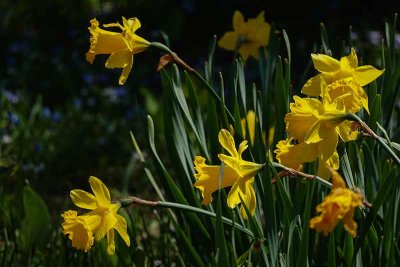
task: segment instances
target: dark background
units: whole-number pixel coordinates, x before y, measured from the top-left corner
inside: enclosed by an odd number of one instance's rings
[[[163,41],[160,35],[160,29],[169,36],[172,49],[190,64],[198,68],[202,68],[207,52],[209,42],[213,35],[221,37],[223,33],[232,29],[232,15],[235,10],[240,10],[246,19],[255,17],[264,9],[266,21],[275,23],[277,30],[285,29],[289,36],[295,58],[293,62],[294,69],[304,69],[314,44],[320,42],[319,23],[324,21],[332,44],[347,38],[349,26],[355,31],[360,33],[372,30],[384,31],[385,21],[392,23],[395,12],[399,11],[399,1],[348,1],[344,0],[318,1],[272,1],[226,0],[206,1],[180,0],[130,1],[126,0],[110,1],[43,1],[23,1],[0,1],[0,48],[1,61],[6,63],[0,65],[0,86],[9,90],[28,90],[33,94],[43,94],[45,103],[54,106],[70,98],[83,88],[93,86],[103,87],[110,85],[116,86],[120,70],[105,70],[104,65],[105,57],[96,58],[94,67],[86,62],[84,56],[89,46],[89,35],[87,28],[92,17],[96,17],[102,23],[121,21],[121,16],[130,17],[136,16],[142,21],[142,27],[136,33],[151,41]],[[127,88],[149,87],[157,91],[159,87],[158,75],[154,72],[159,54],[153,53],[144,53],[136,56],[134,67],[126,85]],[[222,65],[232,60],[232,53],[219,49],[216,56],[216,64]]]

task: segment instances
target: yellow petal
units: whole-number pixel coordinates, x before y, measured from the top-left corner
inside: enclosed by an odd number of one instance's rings
[[[359,132],[357,131],[352,130],[352,123],[354,122],[348,121],[344,121],[338,125],[336,129],[341,139],[346,142],[354,140],[356,140],[358,136]]]
[[[381,75],[383,74],[384,70],[379,70],[369,65],[365,65],[363,66],[357,67],[353,73],[353,75],[354,81],[362,86],[364,86],[368,84],[373,81]]]
[[[89,177],[89,182],[92,190],[96,198],[98,206],[108,208],[110,205],[111,200],[110,195],[108,188],[104,185],[104,183],[97,178],[93,176]]]
[[[327,134],[324,138],[324,139],[319,142],[318,145],[318,151],[324,161],[328,160],[336,150],[336,149],[338,142],[338,134],[335,132],[337,131],[329,131],[331,132],[327,132]]]
[[[86,253],[90,249],[94,242],[93,234],[90,229],[86,227],[84,221],[80,220],[80,218],[75,211],[70,210],[65,212],[62,216],[65,220],[62,225],[63,229],[63,233],[67,235],[72,242],[72,246],[78,249],[84,250]]]
[[[105,67],[108,68],[112,69],[115,68],[123,68],[130,64],[133,64],[131,63],[132,59],[132,53],[128,50],[130,49],[124,49],[115,52],[111,54],[105,64]]]
[[[130,240],[129,236],[127,232],[127,224],[125,218],[117,214],[115,214],[116,219],[117,217],[117,222],[114,227],[125,242],[128,245],[126,246],[130,246]]]
[[[235,51],[236,49],[237,48],[239,35],[235,32],[232,31],[230,32],[225,33],[219,41],[218,44],[218,46],[224,49],[231,51]]]
[[[123,19],[123,23],[125,28],[129,28],[132,32],[134,32],[141,27],[141,24],[138,18],[136,17],[131,18],[127,19],[124,16]]]
[[[245,219],[248,219],[248,217],[245,209],[244,206],[245,205],[249,211],[251,215],[254,215],[255,214],[256,204],[256,197],[255,192],[253,187],[254,179],[253,177],[252,179],[248,180],[245,185],[246,187],[246,191],[245,195],[242,195],[242,203],[240,209],[241,216]]]
[[[97,203],[96,199],[94,195],[87,192],[83,190],[77,189],[70,191],[70,196],[72,200],[73,203],[77,206],[81,208],[92,210],[97,208]]]
[[[114,255],[115,253],[115,243],[114,238],[115,232],[114,234],[114,229],[112,229],[107,232],[107,243],[108,241],[107,249],[107,253],[110,255]]]
[[[239,158],[239,154],[235,146],[235,142],[232,135],[231,136],[230,132],[224,129],[223,129],[221,130],[220,131],[218,137],[220,143],[223,147],[225,149],[229,152],[228,153],[234,157]]]
[[[349,55],[340,59],[340,63],[341,69],[352,69],[350,70],[357,68],[358,64],[358,61],[356,53],[354,49],[355,48],[351,48],[351,51]]]
[[[309,79],[303,87],[301,91],[302,93],[307,95],[317,97],[315,96],[320,96],[321,92],[321,74],[319,74]]]
[[[242,58],[244,63],[246,62],[250,55],[257,53],[257,54],[258,55],[258,50],[257,48],[255,52],[254,46],[250,45],[246,43],[245,43],[241,45],[239,49],[239,54],[240,54]],[[257,56],[257,58],[259,57]]]
[[[291,144],[292,138],[288,139],[279,141],[276,147],[278,148],[274,152],[279,163],[290,168],[298,170],[303,163],[307,162],[311,162],[315,160],[318,155],[317,144],[307,144],[304,142],[297,144]]]
[[[117,221],[115,215],[109,212],[104,212],[100,226],[95,236],[96,240],[97,241],[101,240],[108,232],[109,231],[116,225]]]
[[[99,28],[99,22],[95,19],[91,19],[91,27],[88,28],[91,34],[90,43],[91,43],[89,51],[86,54],[86,60],[92,64],[96,55],[101,54],[110,54],[117,51],[127,48],[127,46],[121,33],[113,32],[104,30]]]
[[[119,80],[119,85],[123,85],[127,79],[127,78],[129,75],[131,71],[133,63],[133,56],[132,59],[128,65],[124,67],[120,77]]]
[[[332,189],[341,188],[346,188],[346,185],[343,179],[340,174],[336,171],[335,170],[331,170],[332,176]]]
[[[260,46],[264,46],[268,45],[269,41],[270,29],[270,24],[265,21],[264,16],[264,11],[263,11],[255,18],[249,19],[246,28],[248,31],[247,38],[258,45],[258,47]]]
[[[219,154],[218,156],[220,160],[230,167],[242,177],[252,177],[257,174],[260,169],[261,169],[263,165],[248,161],[247,161],[229,156],[223,154]]]
[[[197,174],[194,175],[197,181],[195,182],[194,186],[200,189],[202,193],[203,199],[202,204],[207,205],[211,203],[212,199],[212,193],[218,190],[219,182],[218,180],[221,168],[221,166],[214,166],[205,164],[205,158],[200,156],[196,156],[194,161],[195,167]],[[228,166],[224,166],[224,172],[222,178],[221,184],[221,188],[231,186],[235,183],[239,176],[233,169]]]
[[[234,184],[233,185],[230,190],[227,197],[227,205],[232,209],[236,207],[241,201],[239,195],[240,195],[244,196],[246,192],[245,180],[242,178],[243,179],[238,179],[238,181]]]
[[[332,130],[334,131],[334,129],[330,129],[331,128],[326,127],[323,119],[319,119],[311,126],[304,137],[304,141],[309,144],[312,143],[317,143],[323,140]]]
[[[247,142],[248,144],[247,140],[242,141],[239,145],[238,151],[239,157],[239,159],[242,159],[242,154],[248,147]]]
[[[317,176],[321,177],[326,180],[330,180],[329,179],[331,176],[331,171],[330,169],[336,170],[339,169],[339,157],[337,152],[335,151],[330,158],[326,161],[322,160],[322,159],[320,156],[318,163],[318,167]]]
[[[254,111],[253,110],[249,110],[246,117],[249,133],[251,143],[254,144],[255,133],[256,121],[256,115]]]
[[[336,72],[340,70],[340,66],[339,61],[327,55],[321,54],[311,54],[312,60],[314,64],[315,69],[323,73],[331,73]]]
[[[101,224],[104,214],[104,210],[100,209],[97,209],[80,216],[81,220],[85,222],[85,224],[89,230],[90,229],[94,234],[98,230]]]
[[[242,13],[240,11],[236,10],[234,13],[233,18],[233,28],[235,32],[241,32],[245,24],[244,17]]]

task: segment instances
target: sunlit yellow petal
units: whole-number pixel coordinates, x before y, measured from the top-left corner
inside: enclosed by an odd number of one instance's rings
[[[358,59],[355,51],[354,48],[351,48],[351,51],[349,55],[341,58],[340,61],[340,65],[341,69],[345,69],[351,72],[354,69],[358,66]]]
[[[105,67],[113,69],[114,68],[123,68],[130,64],[131,64],[132,59],[132,55],[130,51],[128,49],[124,49],[115,52],[111,54],[105,64]]]
[[[97,202],[98,205],[102,207],[108,208],[110,205],[111,200],[109,191],[108,189],[102,181],[97,178],[93,176],[89,177],[89,182],[92,190],[96,198]]]
[[[232,186],[228,194],[227,199],[227,205],[232,209],[236,207],[241,201],[239,196],[242,195],[242,196],[246,194],[246,190],[245,181],[242,177],[242,179],[238,179],[236,183]]]
[[[108,242],[107,249],[107,253],[110,255],[114,255],[115,253],[115,243],[114,238],[115,232],[114,234],[114,229],[110,229],[107,233],[107,244]]]
[[[197,173],[195,175],[196,181],[194,185],[195,187],[199,188],[202,192],[203,199],[202,204],[207,205],[211,203],[212,199],[212,193],[218,190],[219,181],[218,180],[220,173],[221,167],[217,166],[207,165],[205,162],[205,158],[196,155],[194,162]],[[233,169],[228,166],[224,166],[224,172],[222,178],[221,184],[221,188],[231,186],[235,183],[239,176]]]
[[[383,74],[384,70],[379,70],[370,65],[366,65],[358,67],[357,67],[353,73],[354,81],[362,86],[366,85],[373,81],[381,75]]]
[[[312,59],[315,69],[323,73],[332,73],[336,72],[340,70],[340,66],[339,61],[327,55],[321,54],[311,54]]]
[[[117,214],[115,214],[116,219],[117,217],[117,222],[114,227],[125,242],[128,245],[126,246],[130,246],[130,240],[129,236],[127,232],[127,224],[125,218]]]
[[[325,137],[324,135],[324,139],[319,142],[318,145],[318,152],[321,156],[324,161],[328,160],[332,155],[335,151],[338,143],[338,134],[335,132],[337,131],[329,131]]]
[[[244,206],[245,205],[249,211],[251,215],[254,215],[255,214],[256,204],[256,197],[254,187],[253,189],[254,178],[253,178],[245,182],[246,191],[245,195],[243,195],[241,196],[242,200],[242,203],[240,209],[241,216],[245,219],[248,219],[248,217],[245,209]]]
[[[302,93],[307,95],[317,97],[315,96],[320,96],[321,92],[321,74],[319,74],[309,79],[303,87],[301,91]]]
[[[90,229],[86,227],[84,221],[80,220],[78,215],[76,211],[69,210],[65,212],[61,216],[65,219],[62,225],[63,229],[63,233],[67,235],[72,242],[72,246],[78,249],[84,250],[86,253],[90,249],[94,242],[93,234]]]
[[[235,142],[232,135],[231,136],[230,132],[224,129],[223,129],[219,131],[218,137],[219,141],[223,148],[227,150],[229,154],[233,156],[234,157],[239,158],[239,154],[235,146]]]
[[[352,129],[352,123],[354,122],[348,121],[344,121],[338,125],[336,129],[341,139],[346,142],[354,140],[356,140],[358,137],[359,132]]]
[[[277,148],[274,152],[279,163],[287,167],[292,168],[298,170],[303,163],[307,162],[311,162],[315,160],[318,155],[317,144],[307,144],[304,142],[297,144],[291,144],[293,138],[288,139],[279,141],[275,148]]]
[[[102,239],[106,235],[108,231],[114,227],[117,222],[115,215],[110,212],[105,212],[102,218],[99,229],[98,228],[97,232],[95,236],[97,242],[98,241]]]
[[[222,154],[219,154],[218,156],[220,160],[230,167],[242,177],[251,177],[257,174],[260,169],[261,169],[263,165],[233,157]]]
[[[81,208],[92,210],[97,208],[97,203],[96,199],[94,195],[87,192],[83,190],[77,189],[70,191],[70,196],[72,200],[73,203],[77,206]]]
[[[119,80],[119,85],[123,85],[127,79],[127,78],[129,75],[132,68],[133,62],[133,56],[132,59],[128,65],[124,67],[120,77]]]

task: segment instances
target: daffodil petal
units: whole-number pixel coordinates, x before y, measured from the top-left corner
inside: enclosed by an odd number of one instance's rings
[[[244,17],[242,13],[240,11],[236,10],[234,13],[233,18],[233,28],[235,32],[241,32],[245,24]]]
[[[111,200],[109,191],[108,189],[102,181],[97,178],[93,176],[89,177],[89,182],[92,190],[96,198],[97,202],[98,205],[102,207],[108,208],[110,205]]]
[[[245,219],[249,219],[248,218],[245,208],[243,207],[246,206],[252,216],[255,214],[256,204],[256,197],[254,187],[253,189],[254,178],[248,180],[245,185],[246,187],[246,193],[245,195],[241,195],[242,201],[242,203],[240,209],[241,216]]]
[[[353,73],[353,75],[354,81],[362,86],[364,86],[368,84],[373,81],[381,75],[382,75],[384,71],[383,70],[379,70],[370,65],[365,65],[363,66],[357,67]]]
[[[234,170],[242,177],[251,177],[257,174],[258,172],[262,167],[262,165],[253,162],[247,161],[241,159],[228,156],[224,154],[219,154],[218,156],[220,160],[224,162],[227,166],[231,167]]]
[[[301,91],[302,93],[307,95],[317,97],[315,96],[320,96],[321,92],[321,74],[319,74],[311,78],[306,82]]]
[[[231,31],[224,34],[221,38],[218,43],[218,46],[222,48],[230,51],[234,51],[237,47],[239,35],[235,32]]]
[[[228,194],[227,199],[227,205],[232,209],[236,207],[241,201],[239,195],[245,195],[246,192],[245,183],[243,179],[240,179],[232,186]]]
[[[115,52],[111,54],[105,64],[105,67],[108,68],[112,69],[115,68],[123,68],[129,65],[130,64],[132,64],[132,53],[128,50],[130,49],[124,49]]]
[[[346,142],[354,140],[356,140],[358,136],[359,132],[357,131],[352,130],[352,123],[354,122],[348,121],[344,121],[337,126],[337,131],[341,139]]]
[[[115,243],[114,238],[115,232],[114,234],[114,229],[112,229],[107,232],[107,243],[108,241],[107,249],[107,253],[110,255],[114,255],[115,253]]]
[[[131,60],[128,65],[123,68],[121,75],[119,79],[119,85],[123,85],[126,82],[127,78],[129,75],[131,71],[133,64],[133,57],[132,55]]]
[[[312,59],[315,69],[322,73],[330,73],[338,71],[340,69],[340,65],[339,61],[327,55],[321,54],[311,54]]]
[[[341,69],[353,69],[357,68],[358,64],[358,59],[355,51],[354,48],[351,48],[351,51],[349,55],[341,58],[340,61],[340,63]]]
[[[239,154],[235,146],[235,142],[232,135],[231,136],[230,132],[224,129],[223,129],[219,131],[218,137],[219,141],[223,148],[227,150],[229,154],[233,156],[234,157],[239,158]]]
[[[212,201],[212,193],[218,190],[219,183],[218,179],[220,174],[221,166],[206,165],[204,157],[196,156],[194,161],[195,167],[197,174],[194,175],[197,181],[194,184],[194,186],[200,189],[202,193],[203,198],[202,205],[209,205]],[[222,178],[221,184],[221,188],[223,188],[231,186],[235,183],[239,176],[237,172],[228,166],[224,166],[224,172]]]
[[[330,158],[335,151],[338,143],[338,134],[335,132],[337,131],[331,131],[326,133],[328,134],[324,137],[325,138],[318,143],[318,149],[320,155],[321,153],[322,160],[326,161],[327,160]]]
[[[109,231],[114,227],[117,222],[115,215],[110,212],[105,212],[102,218],[99,229],[98,228],[97,232],[95,236],[97,242],[98,241],[102,239],[108,232]]]
[[[96,199],[94,195],[87,192],[83,190],[77,189],[70,191],[70,196],[72,200],[73,203],[77,206],[81,208],[92,210],[97,208],[97,203]]]
[[[117,222],[114,227],[125,242],[128,245],[126,246],[130,246],[130,240],[129,236],[127,232],[127,224],[125,218],[117,214],[115,214],[116,219],[117,217]]]

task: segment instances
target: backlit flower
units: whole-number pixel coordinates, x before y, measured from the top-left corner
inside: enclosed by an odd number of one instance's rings
[[[91,34],[89,51],[86,54],[86,60],[92,64],[96,55],[103,54],[111,54],[105,64],[105,68],[123,68],[122,73],[119,79],[119,84],[123,86],[131,70],[133,63],[133,55],[142,52],[148,47],[150,43],[141,37],[135,34],[135,31],[141,27],[140,21],[136,18],[127,19],[123,17],[123,24],[118,23],[104,24],[103,26],[107,28],[112,27],[120,28],[123,32],[116,32],[104,30],[99,27],[99,23],[95,18],[90,21],[91,26],[88,28]]]
[[[318,159],[318,170],[316,175],[323,178],[327,180],[330,178],[331,174],[329,170],[331,168],[335,170],[339,170],[339,156],[335,150],[331,157],[325,160],[319,155],[318,150],[318,144],[313,143],[309,144],[304,142],[297,144],[293,144],[293,138],[288,138],[288,139],[279,141],[274,152],[279,163],[287,167],[297,170],[301,170],[303,164],[305,163],[312,162]]]
[[[363,205],[363,196],[359,193],[354,192],[346,187],[345,183],[341,177],[336,171],[332,171],[332,184],[333,184],[331,192],[325,198],[323,202],[317,206],[317,212],[320,214],[310,220],[310,227],[326,235],[333,230],[340,220],[343,220],[345,230],[353,237],[356,237],[357,224],[353,219],[355,208]]]
[[[370,65],[358,66],[358,60],[354,48],[351,48],[351,52],[348,56],[342,57],[339,61],[327,55],[321,54],[311,54],[312,59],[315,69],[321,73],[308,80],[302,89],[302,93],[311,96],[321,96],[321,78],[322,76],[328,85],[338,80],[345,78],[351,78],[356,83],[361,86],[364,86],[373,81],[383,73],[383,70],[379,70]]]
[[[91,176],[89,182],[94,195],[85,191],[78,189],[72,190],[70,194],[72,200],[75,205],[81,208],[91,210],[91,211],[77,217],[77,212],[73,211],[68,211],[63,214],[64,222],[63,224],[64,234],[69,235],[69,237],[72,241],[72,246],[87,251],[93,243],[93,235],[96,241],[98,241],[107,236],[108,245],[107,250],[108,254],[113,255],[115,252],[114,229],[120,234],[122,238],[129,247],[130,241],[127,231],[127,224],[125,218],[117,214],[117,212],[121,206],[120,203],[111,203],[110,194],[108,189],[98,178]]]
[[[224,49],[237,52],[242,56],[244,63],[250,55],[257,59],[259,55],[259,48],[263,46],[267,46],[269,42],[270,28],[271,28],[269,23],[265,22],[264,17],[264,12],[262,12],[255,18],[249,19],[246,23],[243,15],[240,11],[235,11],[233,18],[233,31],[230,31],[224,34],[217,44]]]
[[[227,198],[227,203],[229,207],[233,209],[235,207],[241,202],[240,197],[252,215],[255,213],[256,203],[255,192],[253,187],[254,177],[262,167],[263,165],[243,160],[242,155],[243,151],[248,148],[246,140],[241,142],[237,151],[234,140],[229,131],[222,129],[219,134],[219,141],[223,147],[227,150],[230,155],[220,154],[218,155],[219,159],[225,163],[221,180],[221,188],[231,187],[230,191]],[[204,158],[200,156],[196,156],[194,161],[196,173],[195,175],[196,181],[194,186],[201,190],[203,198],[202,204],[207,205],[211,203],[212,199],[212,193],[218,190],[219,186],[219,177],[221,170],[221,165],[207,165]],[[242,205],[241,207],[241,214],[244,218],[248,217]]]
[[[294,98],[295,102],[290,104],[290,108],[291,112],[285,115],[286,129],[290,136],[297,140],[300,143],[304,142],[308,144],[317,144],[318,153],[325,161],[331,157],[335,150],[338,143],[338,135],[344,141],[356,140],[358,132],[352,131],[351,128],[351,121],[345,121],[346,112],[342,99],[336,99],[335,101],[331,101],[326,84],[320,76],[324,98],[323,96],[322,103],[320,100],[313,98],[301,98],[295,95]]]

